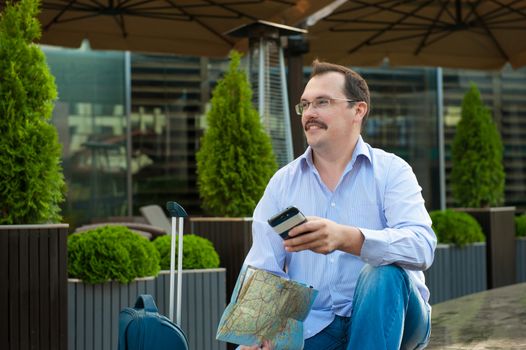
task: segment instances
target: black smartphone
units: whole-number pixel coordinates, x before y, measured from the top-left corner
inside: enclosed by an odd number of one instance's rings
[[[279,234],[284,240],[289,239],[288,233],[292,228],[301,224],[307,221],[305,217],[296,207],[292,206],[288,207],[282,211],[268,219],[269,225],[273,228],[275,232]]]

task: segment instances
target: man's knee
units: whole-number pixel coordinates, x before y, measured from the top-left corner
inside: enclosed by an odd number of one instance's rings
[[[407,285],[408,281],[408,277],[406,271],[402,268],[398,266],[394,265],[387,265],[377,266],[365,265],[360,274],[359,281],[358,283],[363,283],[371,287],[380,287],[381,285],[385,285],[394,287],[397,285]]]

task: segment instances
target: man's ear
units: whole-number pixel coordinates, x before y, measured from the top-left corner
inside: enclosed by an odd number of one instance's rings
[[[360,123],[361,123],[363,119],[366,115],[368,110],[368,106],[366,102],[360,101],[361,102],[356,102],[354,106],[355,110],[355,116],[354,120]]]

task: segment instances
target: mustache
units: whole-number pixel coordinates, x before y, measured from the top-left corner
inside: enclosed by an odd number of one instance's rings
[[[317,126],[322,129],[326,129],[329,127],[325,123],[319,120],[313,119],[311,119],[305,123],[304,129],[306,132],[308,128],[313,125]]]

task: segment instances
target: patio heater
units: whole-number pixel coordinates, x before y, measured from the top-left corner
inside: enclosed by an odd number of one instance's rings
[[[293,151],[290,120],[289,102],[285,66],[284,51],[281,38],[306,34],[306,30],[260,20],[258,21],[239,27],[227,33],[231,36],[248,38],[249,43],[248,66],[249,77],[254,93],[253,103],[257,108],[263,125],[271,138],[273,149],[276,155],[279,167],[281,167],[293,160]]]

